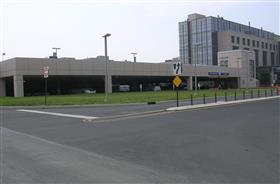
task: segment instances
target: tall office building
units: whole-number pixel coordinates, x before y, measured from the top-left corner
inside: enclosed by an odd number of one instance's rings
[[[256,64],[257,67],[268,66],[280,66],[280,59],[279,55],[280,51],[280,36],[262,29],[255,28],[250,26],[250,22],[248,25],[244,25],[226,20],[221,17],[206,16],[199,14],[190,14],[187,20],[179,23],[179,37],[180,59],[182,63],[187,63],[192,64],[196,63],[200,65],[217,65],[217,55],[218,51],[238,50],[249,50],[255,52]]]

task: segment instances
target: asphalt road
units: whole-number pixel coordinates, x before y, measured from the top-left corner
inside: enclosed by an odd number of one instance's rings
[[[19,112],[15,110],[2,110],[2,127],[3,125],[1,140],[2,144],[1,151],[3,157],[2,176],[3,183],[119,183],[279,183],[279,120],[279,98],[276,99],[203,109],[178,112],[159,112],[137,116],[113,118],[103,122],[98,120],[86,121],[79,119],[24,112]],[[132,106],[110,107],[71,108],[63,109],[48,109],[55,112],[89,115],[93,115],[102,117],[153,110],[153,106],[133,105]],[[159,110],[169,104],[160,104],[155,109]]]

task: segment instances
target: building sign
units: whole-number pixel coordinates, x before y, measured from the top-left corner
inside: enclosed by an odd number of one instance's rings
[[[227,72],[219,72],[221,73],[217,72],[208,72],[208,75],[211,76],[229,76],[229,73]]]
[[[213,76],[219,75],[219,72],[208,72],[208,75]]]
[[[223,76],[229,76],[229,73],[227,72],[221,72],[220,75]]]

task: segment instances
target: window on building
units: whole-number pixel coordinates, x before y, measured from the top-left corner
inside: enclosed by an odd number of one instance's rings
[[[234,46],[233,45],[232,50],[238,50],[240,48],[238,46]]]
[[[246,42],[245,38],[242,38],[243,45],[245,45],[245,40]]]
[[[220,66],[223,67],[228,67],[228,60],[220,60]]]
[[[231,42],[234,43],[235,41],[235,37],[233,36],[231,36]]]
[[[275,52],[275,44],[273,44],[273,49]]]
[[[249,50],[249,48],[242,48],[245,50]]]
[[[259,48],[259,41],[257,41],[257,48]]]
[[[265,51],[263,51],[263,66],[267,66],[267,52]]]
[[[252,40],[252,46],[255,47],[255,40]]]
[[[264,48],[264,42],[261,42],[261,47]]]
[[[270,50],[272,50],[272,44],[270,44]]]
[[[268,49],[268,43],[265,43],[265,49]]]
[[[240,44],[240,39],[241,38],[237,37],[237,44]]]
[[[250,39],[247,39],[247,45],[250,46]]]

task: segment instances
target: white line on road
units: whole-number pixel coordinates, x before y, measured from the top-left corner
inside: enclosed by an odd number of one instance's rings
[[[88,116],[80,115],[66,114],[60,113],[46,112],[44,111],[30,110],[21,109],[16,111],[25,112],[33,113],[42,114],[51,115],[55,116],[68,117],[82,119],[93,120],[91,119],[96,119],[99,117]]]

